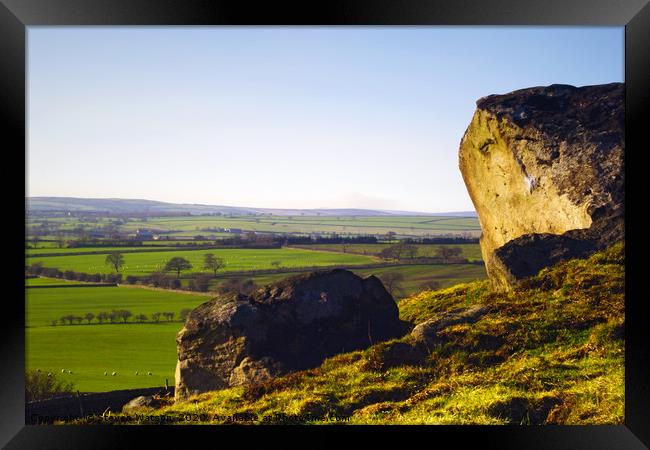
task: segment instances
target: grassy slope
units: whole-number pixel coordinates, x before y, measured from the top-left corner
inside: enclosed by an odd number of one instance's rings
[[[401,318],[415,324],[440,317],[452,310],[482,303],[490,311],[473,325],[461,324],[445,328],[440,334],[441,344],[431,349],[428,356],[404,361],[413,345],[409,337],[373,346],[367,350],[339,355],[325,361],[320,367],[286,376],[261,385],[235,388],[199,395],[186,402],[171,405],[151,413],[184,420],[182,413],[205,414],[203,421],[229,423],[232,417],[245,422],[279,422],[324,423],[344,419],[349,423],[503,424],[507,423],[622,424],[624,408],[624,283],[623,246],[617,245],[586,260],[574,260],[543,271],[516,290],[506,294],[492,293],[486,280],[433,292],[424,292],[400,303]]]

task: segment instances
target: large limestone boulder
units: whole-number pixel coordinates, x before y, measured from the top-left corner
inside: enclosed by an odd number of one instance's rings
[[[518,90],[504,95],[492,95],[478,100],[475,114],[461,141],[459,155],[460,170],[479,217],[482,229],[481,248],[488,274],[497,287],[508,289],[522,279],[535,274],[541,269],[567,258],[582,257],[624,238],[624,85],[619,83],[576,88],[568,85],[555,85]]]
[[[190,313],[184,327],[177,336],[178,361],[176,371],[176,399],[183,399],[197,393],[264,381],[284,373],[318,366],[325,358],[343,352],[364,348],[374,343],[399,336],[404,330],[399,319],[396,303],[377,278],[373,276],[363,279],[346,270],[332,270],[296,276],[268,286],[248,296],[240,295],[212,300],[201,305]]]

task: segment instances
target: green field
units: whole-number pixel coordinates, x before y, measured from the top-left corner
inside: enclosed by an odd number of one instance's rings
[[[69,281],[64,279],[48,278],[43,278],[40,277],[36,278],[30,278],[25,280],[25,286],[39,286],[62,285],[77,285],[84,284],[79,282],[73,281]]]
[[[171,217],[149,218],[145,223],[133,221],[121,226],[124,231],[134,231],[138,228],[148,228],[181,236],[201,234],[213,234],[213,232],[201,230],[207,228],[235,228],[245,231],[283,233],[364,234],[385,234],[392,230],[400,236],[419,236],[469,232],[480,233],[480,226],[477,219],[469,217],[423,216],[348,216],[333,217],[301,216],[222,217],[205,216]]]
[[[138,229],[150,229],[157,233],[164,233],[173,236],[213,235],[220,236],[232,236],[234,233],[224,233],[216,228],[238,229],[243,232],[252,231],[271,233],[318,233],[327,234],[336,233],[345,235],[352,234],[385,234],[392,230],[400,236],[419,236],[447,234],[470,233],[475,234],[481,232],[477,218],[471,217],[439,216],[302,216],[264,216],[201,216],[153,217],[146,220],[130,220],[116,227],[119,231],[133,233]],[[30,219],[27,223],[28,230],[45,221],[45,222],[61,231],[70,232],[79,227],[90,230],[109,224],[109,219],[100,219],[96,222],[87,222],[74,218],[52,218],[50,219]]]
[[[375,258],[368,256],[337,253],[288,248],[280,249],[215,249],[188,251],[145,252],[124,254],[125,265],[122,271],[123,275],[145,275],[162,269],[166,261],[173,257],[182,257],[188,259],[194,267],[191,272],[202,272],[203,255],[210,252],[226,260],[226,266],[222,271],[235,271],[273,269],[271,262],[280,261],[282,267],[301,267],[343,265],[360,265],[378,262]],[[44,267],[58,268],[63,271],[69,270],[88,273],[113,273],[112,268],[105,264],[105,255],[77,255],[28,258],[27,263],[41,262]]]
[[[26,368],[56,373],[66,380],[74,382],[77,389],[83,392],[102,391],[164,385],[166,378],[173,386],[176,357],[175,335],[183,327],[179,321],[154,323],[98,324],[94,321],[89,325],[50,325],[51,321],[67,314],[84,315],[88,312],[96,313],[116,309],[130,309],[134,314],[168,311],[178,314],[182,308],[193,308],[210,299],[205,296],[122,287],[92,287],[86,288],[75,288],[31,289],[26,291]],[[71,370],[72,374],[62,374],[60,369]],[[115,377],[110,375],[114,371],[118,372]],[[150,371],[152,376],[145,375]],[[104,376],[106,370],[109,375]]]
[[[338,252],[342,252],[354,254],[373,255],[378,255],[384,249],[394,244],[381,243],[379,244],[324,244],[302,245],[295,245],[291,247],[298,248]],[[458,247],[462,249],[462,256],[470,261],[477,261],[482,260],[482,257],[479,244],[415,244],[418,248],[417,257],[435,257],[436,253],[440,247]]]
[[[64,380],[73,382],[76,389],[82,392],[98,392],[122,389],[163,386],[166,379],[173,386],[176,357],[175,335],[182,327],[181,322],[156,324],[92,325],[28,328],[26,332],[26,368],[55,373]],[[73,374],[61,373],[62,369],[71,370]],[[117,372],[117,376],[111,376],[113,371]],[[102,374],[108,371],[108,377]],[[152,372],[151,376],[146,374]]]
[[[153,246],[118,247],[90,247],[68,248],[34,248],[26,249],[25,252],[27,256],[38,255],[44,256],[61,254],[63,253],[67,254],[100,253],[104,253],[104,254],[116,251],[121,252],[141,252],[167,250],[173,250],[177,248],[168,245],[164,246]]]
[[[400,265],[368,269],[349,269],[356,274],[363,277],[375,275],[380,278],[388,272],[400,272],[404,277],[404,281],[400,284],[401,290],[395,294],[396,299],[414,294],[423,290],[422,285],[428,282],[435,281],[439,282],[442,289],[457,284],[486,278],[486,273],[483,265],[469,264],[461,264],[445,265],[439,264],[437,265]],[[242,278],[253,280],[260,287],[287,277],[299,274],[300,272],[268,274]],[[216,289],[227,279],[218,277],[211,282],[211,289]]]
[[[134,315],[142,313],[150,317],[153,312],[174,312],[177,318],[181,309],[195,307],[210,299],[209,295],[187,294],[134,287],[75,287],[77,288],[30,289],[26,290],[26,346],[27,368],[59,373],[64,379],[73,381],[79,390],[88,392],[164,385],[165,377],[173,385],[176,356],[175,336],[182,326],[179,321],[154,323],[133,323],[132,317],[127,324],[98,323],[95,319],[89,324],[84,320],[81,325],[51,325],[52,321],[69,314],[83,317],[88,311],[94,314],[115,309],[129,309]],[[399,298],[422,290],[421,284],[436,279],[444,287],[472,280],[486,278],[483,265],[455,264],[451,265],[406,265],[381,268],[352,270],[363,277],[373,274],[380,277],[388,271],[400,271],[405,277]],[[296,274],[283,273],[253,277],[259,286]],[[38,278],[26,280],[30,285],[63,284],[65,280]],[[60,374],[61,369],[72,370],[72,374]],[[110,375],[114,370],[118,373],[115,377]],[[153,376],[143,375],[151,370]]]
[[[446,265],[412,265],[394,266],[382,268],[352,270],[356,273],[361,276],[375,275],[381,279],[385,273],[398,271],[404,275],[404,280],[401,284],[401,290],[393,296],[398,300],[403,297],[409,296],[424,290],[422,285],[431,281],[436,281],[440,283],[440,288],[446,288],[458,284],[483,279],[487,277],[484,266],[473,264],[448,264]]]
[[[173,312],[177,314],[184,308],[193,308],[210,297],[206,295],[189,294],[132,287],[70,287],[72,288],[32,289],[26,289],[26,327],[38,327],[45,326],[55,328],[64,328],[69,325],[52,327],[51,321],[59,318],[63,315],[70,314],[82,316],[89,312],[95,313],[117,309],[127,309],[132,311],[134,315],[141,313],[149,315],[154,312]],[[90,327],[100,328],[104,325],[96,324]],[[65,282],[58,280],[60,285]]]
[[[177,316],[182,309],[195,307],[209,299],[212,294],[183,293],[129,286],[113,287],[47,287],[55,285],[72,286],[82,284],[61,279],[34,278],[26,280],[26,299],[26,368],[51,372],[73,382],[79,391],[88,392],[164,385],[166,379],[173,385],[176,359],[175,336],[182,326]],[[26,266],[36,262],[63,271],[109,274],[114,272],[105,262],[106,252],[123,251],[125,263],[121,274],[143,276],[159,270],[173,257],[187,258],[194,267],[181,276],[203,271],[203,255],[209,252],[225,259],[227,266],[219,271],[221,276],[211,281],[211,290],[227,280],[230,273],[278,268],[270,263],[277,261],[286,272],[263,275],[243,274],[242,278],[252,278],[260,286],[300,273],[298,269],[333,266],[355,267],[384,262],[375,255],[390,244],[365,245],[361,244],[343,245],[318,245],[299,248],[264,249],[242,249],[238,248],[189,250],[173,247],[178,241],[148,241],[141,247],[107,247],[59,248],[56,242],[39,243],[37,248],[26,249]],[[119,227],[121,231],[133,232],[140,227],[177,236],[211,235],[232,236],[237,234],[207,231],[203,228],[236,228],[245,231],[306,234],[310,233],[350,235],[395,233],[399,236],[431,236],[443,234],[479,234],[478,222],[472,218],[442,217],[291,217],[249,216],[233,217],[196,216],[150,218],[146,221],[130,220]],[[461,282],[485,278],[483,265],[467,264],[437,265],[402,265],[388,267],[351,269],[360,276],[376,275],[380,278],[389,272],[400,272],[404,277],[400,291],[395,294],[396,299],[421,291],[427,282],[438,281],[443,288]],[[51,324],[66,315],[83,317],[88,313],[109,312],[116,309],[128,309],[133,315],[144,314],[150,318],[146,323],[135,323],[132,316],[127,323],[99,323],[95,320],[72,325]],[[53,218],[46,221],[61,225],[60,230],[70,231],[80,226],[90,229],[109,224],[109,218],[86,222],[73,218]],[[480,260],[480,251],[477,244],[460,245],[465,257],[471,260]],[[154,312],[174,312],[175,321],[150,322]],[[439,245],[419,245],[419,256],[433,256]],[[197,244],[204,241],[184,240],[184,243]],[[183,287],[190,280],[184,278]]]

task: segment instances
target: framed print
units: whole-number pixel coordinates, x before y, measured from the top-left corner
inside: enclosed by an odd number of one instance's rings
[[[644,116],[648,104],[650,7],[645,0],[548,2],[339,1],[297,6],[278,3],[253,6],[227,1],[156,2],[152,1],[2,0],[1,14],[3,70],[2,86],[6,149],[7,241],[25,264],[9,263],[5,278],[18,293],[7,297],[4,344],[2,444],[8,448],[109,448],[227,437],[283,439],[274,433],[339,434],[382,437],[395,433],[488,448],[648,448],[649,394],[640,232],[630,229],[642,189],[638,187]],[[19,200],[13,171],[24,166],[24,196]]]

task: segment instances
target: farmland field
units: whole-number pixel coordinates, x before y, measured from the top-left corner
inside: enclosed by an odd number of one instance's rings
[[[30,278],[25,280],[25,286],[31,286],[66,285],[77,285],[84,284],[79,282],[73,281],[69,281],[64,279],[50,278],[43,278],[40,277],[36,278]]]
[[[208,300],[207,296],[121,287],[30,289],[26,291],[26,364],[28,369],[40,369],[46,372],[55,372],[75,384],[80,391],[88,392],[164,385],[165,377],[173,385],[176,356],[175,335],[183,327],[181,322],[140,323],[114,324],[106,323],[98,324],[96,320],[89,324],[52,326],[51,321],[68,314],[83,316],[88,312],[96,313],[116,309],[129,309],[135,314],[143,313],[149,316],[154,312],[170,311],[177,315],[184,308],[193,308]],[[72,374],[61,374],[61,369],[72,370]],[[114,370],[118,373],[114,378],[110,375]],[[110,374],[106,377],[102,374],[106,371]],[[151,370],[152,376],[146,375]]]
[[[164,385],[166,379],[173,385],[176,359],[176,334],[183,327],[178,315],[182,309],[192,309],[211,298],[216,293],[176,292],[138,286],[94,287],[63,279],[31,278],[26,280],[26,334],[26,368],[56,373],[65,380],[72,381],[80,391],[91,392]],[[194,268],[183,272],[182,287],[186,289],[193,273],[203,272],[203,256],[208,252],[225,259],[226,265],[210,283],[211,290],[233,277],[251,278],[260,286],[318,267],[344,266],[361,276],[375,275],[381,278],[392,271],[401,274],[403,279],[394,294],[396,300],[424,289],[433,283],[442,288],[461,282],[485,278],[485,267],[475,264],[406,264],[385,262],[376,255],[391,244],[326,244],[265,249],[225,248],[191,250],[174,246],[181,241],[147,241],[141,246],[60,248],[61,231],[67,242],[77,229],[91,230],[111,224],[110,219],[86,220],[67,218],[47,219],[47,228],[37,219],[30,225],[41,224],[40,237],[52,241],[27,243],[37,248],[26,248],[26,266],[38,262],[44,266],[66,271],[107,274],[115,272],[105,262],[106,254],[113,251],[122,252],[124,257],[123,275],[145,276],[161,269],[171,257],[183,257],[190,261]],[[120,231],[133,234],[137,228],[184,238],[181,243],[194,245],[209,241],[185,238],[198,235],[231,237],[247,231],[298,234],[376,235],[380,240],[391,230],[397,235],[418,237],[455,234],[478,235],[480,230],[476,219],[459,217],[395,216],[352,217],[278,216],[181,216],[149,218],[145,220],[130,219],[117,226]],[[98,322],[97,318],[75,319],[115,310],[128,310],[133,315],[124,323]],[[471,261],[478,261],[481,257],[478,244],[461,244],[462,255]],[[441,245],[417,244],[419,257],[432,257]],[[153,321],[152,313],[174,312],[174,320]],[[278,262],[282,272],[269,274],[235,273],[279,268],[273,262]],[[362,268],[379,262],[392,265],[385,267]],[[141,313],[148,317],[142,324],[133,319]],[[230,228],[231,232],[215,231],[221,228]]]
[[[76,287],[72,288],[38,289],[26,289],[26,327],[46,326],[50,327],[51,321],[67,314],[80,315],[90,312],[95,313],[117,309],[129,309],[135,314],[141,313],[149,315],[154,312],[163,311],[169,311],[178,314],[181,309],[194,307],[207,299],[207,295],[188,294],[166,291],[156,291],[142,288],[128,287]],[[61,280],[55,280],[62,284],[66,282]]]
[[[351,254],[376,255],[386,248],[393,244],[381,243],[379,244],[322,244],[300,245],[293,245],[292,248],[298,248],[338,252],[343,252]],[[442,247],[459,247],[462,251],[462,257],[466,258],[470,261],[477,261],[482,260],[482,257],[479,244],[415,244],[418,248],[417,257],[434,257],[438,249]]]
[[[401,284],[401,291],[395,295],[396,300],[423,290],[422,285],[428,282],[435,281],[440,282],[440,288],[445,288],[460,283],[486,278],[486,273],[483,265],[471,264],[450,264],[446,265],[440,264],[425,265],[399,265],[367,269],[348,269],[354,273],[363,277],[374,275],[380,278],[388,272],[399,272],[404,276],[404,280]],[[259,287],[293,275],[297,275],[301,272],[257,275],[243,278],[253,280]],[[217,289],[227,278],[216,278],[211,283],[211,289]]]
[[[67,248],[34,248],[26,249],[25,252],[27,256],[38,255],[42,256],[62,254],[97,253],[104,253],[104,254],[116,251],[121,252],[144,252],[149,251],[172,250],[177,248],[170,246],[135,246],[133,247],[89,247]]]
[[[271,269],[273,261],[280,261],[282,267],[301,267],[339,265],[362,265],[376,262],[376,258],[369,256],[307,250],[301,249],[283,248],[281,249],[214,249],[190,251],[145,252],[124,254],[125,265],[122,271],[123,275],[145,275],[162,269],[166,261],[173,257],[182,257],[188,259],[193,266],[192,272],[200,272],[203,261],[203,254],[212,253],[226,261],[226,267],[220,271],[233,271]],[[94,255],[80,255],[40,257],[29,258],[27,263],[41,262],[44,267],[52,267],[64,271],[69,270],[88,273],[113,273],[112,268],[105,264],[105,255],[96,254]]]
[[[138,228],[149,228],[175,235],[211,234],[211,231],[201,231],[207,228],[234,228],[247,231],[282,233],[322,233],[355,234],[385,234],[392,230],[400,236],[418,236],[465,232],[480,233],[480,227],[477,219],[472,217],[418,216],[356,216],[352,217],[280,216],[245,217],[228,217],[197,216],[191,217],[173,217],[149,218],[146,223],[131,221],[121,227],[126,231],[134,231]]]
[[[69,314],[83,317],[88,311],[94,314],[115,309],[128,309],[134,314],[146,314],[150,320],[153,312],[174,312],[176,318],[181,309],[195,307],[211,298],[208,294],[187,294],[134,287],[79,287],[75,288],[31,289],[26,290],[26,348],[27,368],[59,373],[65,380],[73,381],[80,391],[88,392],[164,385],[165,378],[173,385],[176,359],[175,335],[183,327],[179,321],[152,323],[133,323],[133,317],[126,323],[98,323],[94,319],[89,325],[85,320],[79,325],[51,325],[52,321]],[[399,271],[405,278],[398,298],[420,291],[424,282],[439,281],[443,287],[486,277],[484,267],[476,264],[450,264],[446,265],[402,265],[352,271],[363,277],[373,274],[381,278],[384,273]],[[259,286],[293,275],[292,272],[252,277]],[[38,278],[26,280],[30,283],[47,283],[64,284],[65,280]],[[61,369],[71,370],[72,374],[61,374]],[[114,371],[118,372],[115,377],[109,375]],[[152,376],[146,375],[151,370]]]
[[[74,382],[75,388],[83,392],[98,392],[122,389],[163,386],[166,378],[173,386],[176,357],[175,335],[183,326],[179,322],[153,324],[128,324],[82,325],[30,328],[26,329],[26,368],[55,373],[64,380]],[[62,369],[71,370],[73,374],[61,373]],[[113,371],[117,372],[117,376],[111,376]],[[108,371],[108,377],[102,374]],[[151,376],[146,374],[152,372]]]

